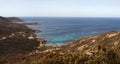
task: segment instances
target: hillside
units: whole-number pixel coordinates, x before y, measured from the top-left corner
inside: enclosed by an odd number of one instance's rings
[[[8,17],[8,20],[12,22],[22,22],[25,21],[21,19],[16,17]]]
[[[34,57],[34,60],[30,63],[35,64],[120,64],[120,37],[120,32],[116,32],[112,31],[113,32],[109,32],[95,36],[86,37],[75,41],[70,43],[70,44],[56,48],[52,49],[48,49],[44,51],[40,52],[42,51],[37,50],[37,53],[33,54],[32,54],[30,58]]]
[[[119,32],[111,31],[113,32],[108,32],[100,35],[88,37],[83,38],[75,41],[65,46],[64,47],[63,45],[64,51],[66,47],[66,50],[73,51],[86,51],[91,52],[89,51],[95,52],[99,52],[101,48],[108,50],[109,49],[113,49],[119,46],[120,42],[119,44],[120,40],[120,32]]]
[[[104,33],[99,35],[86,37],[79,39],[69,43],[69,44],[64,45],[59,47],[55,46],[45,46],[46,40],[36,37],[38,36],[34,33],[38,31],[39,30],[35,30],[28,27],[23,24],[17,24],[10,21],[9,20],[9,19],[4,17],[0,17],[0,64],[120,64],[120,32],[117,32],[113,31]]]
[[[21,57],[19,55],[23,56],[23,58],[25,54],[27,54],[32,51],[36,49],[42,45],[47,41],[43,40],[45,39],[37,38],[37,35],[34,33],[38,31],[39,30],[35,30],[28,27],[22,24],[12,23],[9,19],[4,17],[0,17],[0,64],[5,64],[10,62],[8,61],[15,59],[13,58],[17,58]],[[15,63],[14,61],[13,63]]]

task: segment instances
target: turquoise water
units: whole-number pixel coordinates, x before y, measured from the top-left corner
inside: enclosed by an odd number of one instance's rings
[[[110,31],[120,31],[120,18],[62,18],[46,17],[25,17],[21,19],[27,20],[25,21],[27,22],[40,22],[41,24],[42,25],[33,26],[31,27],[38,29],[42,31],[43,32],[38,33],[39,37],[43,38],[47,40],[47,44],[52,45],[61,45],[66,44],[72,41],[79,39],[83,37],[96,35],[99,34]]]

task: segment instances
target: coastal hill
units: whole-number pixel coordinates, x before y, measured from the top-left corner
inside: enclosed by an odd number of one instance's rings
[[[44,61],[44,64],[53,64],[51,63],[56,64],[120,64],[120,37],[120,32],[111,31],[113,32],[109,32],[102,34],[99,35],[86,37],[72,42],[69,44],[56,48],[52,49],[48,49],[41,52],[42,51],[37,50],[37,52],[31,54],[31,59],[33,56],[35,60],[31,62],[34,64],[42,64]]]
[[[8,34],[12,34],[11,33],[24,31],[25,32],[30,31],[34,31],[32,30],[26,26],[21,24],[11,23],[7,18],[1,17],[0,18],[0,38]]]
[[[94,36],[90,36],[79,39],[69,43],[70,44],[63,45],[58,47],[56,46],[49,46],[45,45],[46,40],[39,38],[37,38],[37,36],[35,33],[36,31],[28,27],[23,24],[19,24],[11,22],[10,23],[8,18],[0,17],[0,64],[120,64],[120,32],[116,32],[114,31],[108,32]]]
[[[0,16],[0,23],[6,23],[10,22],[7,18]]]
[[[7,17],[9,18],[0,16],[0,22],[8,22],[6,23],[11,22],[22,22],[25,21],[21,19],[16,17]]]
[[[23,24],[20,24],[14,23],[10,20],[9,19],[4,17],[0,17],[0,27],[1,27],[0,31],[0,35],[3,35],[15,32],[21,32],[19,31],[28,32],[38,32],[40,30],[35,30],[28,27]],[[16,18],[15,17],[15,19],[16,19]]]
[[[109,32],[95,36],[86,37],[75,41],[67,45],[63,46],[64,50],[65,50],[66,47],[66,50],[73,51],[73,52],[76,51],[82,51],[92,53],[96,53],[100,51],[100,49],[103,49],[105,51],[110,49],[114,49],[118,47],[119,47],[120,41],[120,32],[110,31],[112,32]]]
[[[12,22],[22,22],[25,21],[21,19],[16,17],[8,17],[8,20]]]
[[[0,64],[9,63],[7,60],[9,59],[6,58],[10,58],[10,61],[11,60],[12,60],[11,58],[13,57],[15,58],[16,56],[18,59],[19,55],[25,56],[24,55],[34,50],[38,47],[46,42],[44,39],[38,38],[37,39],[37,35],[34,33],[39,30],[36,30],[32,29],[22,24],[19,24],[11,22],[12,21],[5,17],[0,17]]]

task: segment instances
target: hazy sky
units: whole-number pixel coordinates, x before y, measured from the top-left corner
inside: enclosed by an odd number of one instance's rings
[[[3,16],[47,16],[54,17],[52,16],[57,17],[55,16],[60,17],[64,16],[67,17],[120,17],[120,0],[0,0],[0,15]]]

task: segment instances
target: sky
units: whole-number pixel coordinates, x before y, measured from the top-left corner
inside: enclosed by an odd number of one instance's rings
[[[38,17],[120,17],[120,0],[0,0],[0,15],[3,16],[19,16],[23,17],[27,16]]]

